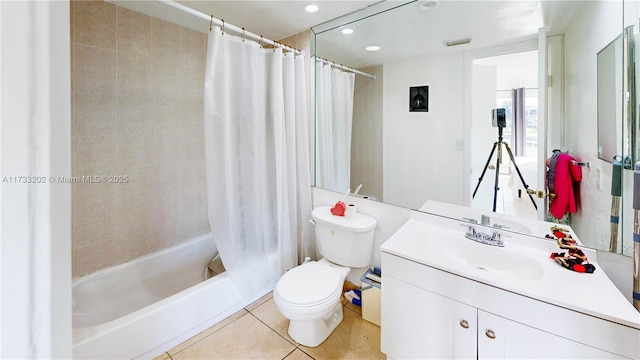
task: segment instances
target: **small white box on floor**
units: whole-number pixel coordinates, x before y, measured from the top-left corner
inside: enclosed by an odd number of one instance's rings
[[[361,300],[362,318],[376,325],[380,326],[381,322],[381,285],[379,282],[373,281],[367,278],[367,274],[374,274],[372,269],[368,269],[366,273],[361,276]]]

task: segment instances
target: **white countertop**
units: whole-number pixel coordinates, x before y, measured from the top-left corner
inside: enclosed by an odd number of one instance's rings
[[[506,245],[502,248],[478,243],[465,238],[466,227],[459,221],[417,212],[412,212],[411,218],[392,236],[381,247],[382,251],[391,254],[499,288],[562,307],[635,328],[640,330],[640,314],[619,291],[597,262],[597,253],[590,249],[581,248],[589,260],[596,268],[594,273],[579,273],[561,267],[548,257],[553,252],[563,252],[554,241],[511,233],[502,239]],[[496,251],[509,251],[508,262],[516,261],[516,272],[522,272],[523,276],[516,276],[511,273],[479,269],[458,258],[461,253],[465,259],[487,252],[496,255]],[[490,231],[485,227],[475,225],[478,231]],[[530,273],[525,266],[533,265]],[[518,264],[522,259],[522,267]]]

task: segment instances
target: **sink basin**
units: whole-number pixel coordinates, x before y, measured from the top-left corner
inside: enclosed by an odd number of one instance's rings
[[[548,261],[548,249],[525,246],[524,240],[514,241],[512,236],[501,231],[477,225],[471,225],[476,231],[490,235],[495,231],[502,235],[503,247],[484,244],[465,237],[465,233],[468,229],[468,225],[458,223],[458,226],[441,226],[434,224],[422,224],[410,221],[404,228],[411,233],[411,237],[421,239],[419,243],[424,247],[424,253],[436,263],[451,269],[456,269],[484,278],[518,279],[530,281],[543,279],[545,272],[544,267]],[[539,244],[549,245],[548,241]]]
[[[449,253],[453,260],[461,262],[474,269],[496,275],[531,280],[537,280],[543,277],[544,271],[540,261],[520,252],[513,251],[508,248],[497,247],[484,244],[475,243],[471,240],[467,240],[471,242],[465,246],[460,246],[453,252]]]

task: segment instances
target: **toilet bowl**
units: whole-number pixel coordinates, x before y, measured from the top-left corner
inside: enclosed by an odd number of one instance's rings
[[[351,268],[334,265],[323,258],[319,261],[312,261],[292,269],[282,276],[274,290],[273,297],[279,311],[290,320],[288,332],[292,339],[301,344],[314,348],[324,341],[343,319],[342,305],[340,301],[344,281]]]
[[[273,293],[274,300],[279,311],[290,320],[288,332],[292,339],[305,346],[315,347],[321,344],[343,320],[343,309],[340,300],[344,282],[352,267],[364,267],[370,263],[373,245],[373,235],[377,222],[374,218],[361,214],[350,219],[340,216],[331,215],[329,206],[313,209],[312,216],[314,221],[316,238],[320,252],[325,258],[318,261],[307,262],[290,270],[281,277]]]

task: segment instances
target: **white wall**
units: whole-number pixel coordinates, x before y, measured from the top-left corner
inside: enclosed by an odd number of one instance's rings
[[[493,150],[494,152],[490,164],[495,166],[497,162],[497,148],[494,150],[494,144],[498,136],[497,128],[492,127],[491,116],[491,109],[496,108],[497,76],[497,65],[478,65],[474,64],[472,78],[472,110],[471,129],[472,135],[469,142],[471,165],[471,195],[478,186],[478,190],[470,205],[474,208],[491,211],[493,207],[493,201],[495,181],[495,170],[487,170],[479,186],[478,181]],[[507,153],[503,150],[503,156],[508,157]]]
[[[463,110],[464,106],[463,89],[463,57],[462,52],[442,55],[434,55],[422,59],[399,63],[384,65],[383,143],[384,195],[385,202],[416,209],[429,199],[459,204],[463,203],[463,150],[456,150],[456,140],[463,140]],[[429,112],[409,112],[409,87],[429,85]]]
[[[617,1],[595,1],[585,3],[582,13],[565,33],[565,64],[570,64],[565,67],[565,149],[581,161],[591,162],[591,169],[583,168],[583,177],[580,188],[581,204],[578,212],[572,215],[572,226],[587,246],[603,249],[608,248],[610,230],[611,177],[612,165],[597,158],[597,105],[595,100],[597,95],[596,54],[622,32],[622,3]]]
[[[66,176],[70,175],[70,64],[69,1],[4,1],[0,4],[2,61],[1,68],[1,176],[3,180],[0,192],[1,214],[1,274],[0,311],[1,325],[0,358],[71,358],[71,185],[51,183],[50,176]],[[15,179],[20,176],[32,176],[28,179],[39,179],[35,184]]]

